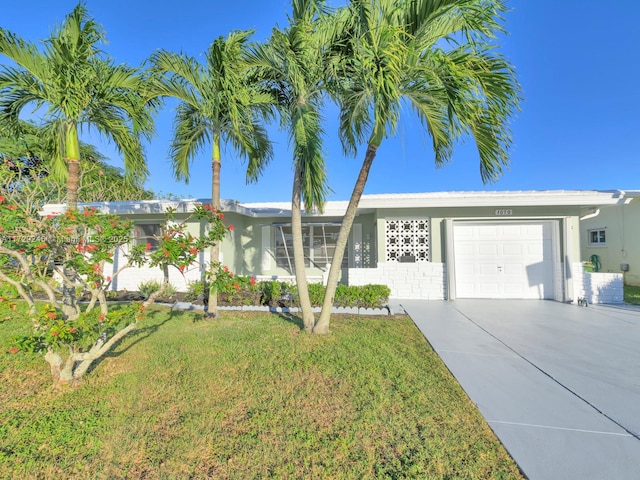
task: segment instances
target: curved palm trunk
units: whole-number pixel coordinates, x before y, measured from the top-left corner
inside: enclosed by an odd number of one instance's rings
[[[292,209],[291,216],[294,262],[296,281],[301,310],[303,323],[305,331],[311,333],[313,329],[315,320],[311,305],[309,296],[304,257],[304,249],[302,228],[301,201],[301,169],[299,163],[296,163],[293,186],[292,199]]]
[[[213,136],[212,172],[212,194],[211,205],[217,212],[220,208],[220,174],[221,166],[220,143],[220,134],[216,131]],[[209,264],[211,277],[210,278],[210,287],[208,295],[207,308],[205,316],[211,318],[217,316],[217,289],[215,285],[215,278],[214,267],[219,260],[220,247],[218,242],[210,248],[210,255]]]
[[[313,333],[321,334],[325,334],[329,333],[329,328],[331,312],[333,305],[335,293],[340,275],[342,262],[348,241],[348,237],[356,215],[358,205],[363,192],[378,146],[369,143],[362,166],[354,187],[340,230],[328,277],[326,289],[321,313],[319,318],[313,329]]]

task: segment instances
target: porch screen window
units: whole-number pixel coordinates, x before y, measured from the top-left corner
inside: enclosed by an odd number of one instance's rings
[[[148,251],[156,251],[159,247],[159,239],[161,235],[161,227],[159,223],[151,223],[147,224],[135,224],[134,237],[136,245],[147,245],[147,243],[151,245],[151,249]]]
[[[386,226],[385,236],[386,246],[386,262],[399,262],[403,261],[418,262],[425,262],[430,261],[430,244],[429,219],[386,219]]]
[[[331,262],[335,249],[336,242],[338,237],[340,226],[339,224],[305,224],[302,228],[305,263],[305,267],[315,267],[325,269],[326,265]],[[291,225],[275,225],[275,257],[277,266],[293,272],[294,267],[292,230]],[[343,269],[348,266],[348,252],[346,251],[342,264]]]
[[[606,243],[606,229],[594,229],[588,231],[589,239],[589,245],[594,246],[604,246]]]

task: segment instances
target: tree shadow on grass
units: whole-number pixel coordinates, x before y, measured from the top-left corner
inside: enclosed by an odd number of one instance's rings
[[[295,325],[299,328],[304,331],[304,324],[302,318],[290,312],[285,312],[282,311],[278,312],[270,312],[285,321],[291,323]]]
[[[157,323],[140,328],[137,328],[127,335],[123,337],[114,344],[109,351],[99,358],[95,360],[86,373],[87,374],[91,373],[96,368],[105,360],[109,358],[116,358],[129,350],[140,342],[156,332],[164,325],[173,319],[177,315],[183,315],[187,312],[172,309],[169,310],[167,318],[159,323]],[[162,314],[166,314],[166,311],[161,310],[159,311],[153,311],[149,312],[149,315],[152,319],[155,315]],[[119,350],[119,347],[122,345],[123,341],[133,339],[126,347]],[[188,312],[189,313],[195,314],[195,312]]]

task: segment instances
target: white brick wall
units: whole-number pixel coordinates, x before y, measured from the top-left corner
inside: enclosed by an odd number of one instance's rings
[[[348,285],[386,284],[391,290],[391,298],[416,299],[441,300],[446,299],[445,274],[445,264],[432,262],[401,263],[397,262],[380,262],[376,268],[349,268],[348,273]]]
[[[603,304],[619,304],[624,302],[623,277],[622,273],[606,273],[596,272],[590,273],[584,272],[582,263],[577,263],[573,265],[574,277],[574,302],[577,302],[579,298],[586,299],[588,303]]]

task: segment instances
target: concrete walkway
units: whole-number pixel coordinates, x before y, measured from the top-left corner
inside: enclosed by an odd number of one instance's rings
[[[400,305],[408,313],[467,393],[527,477],[532,480],[575,479],[640,479],[640,309],[599,306],[580,307],[549,301],[463,300],[450,302],[402,300]]]

